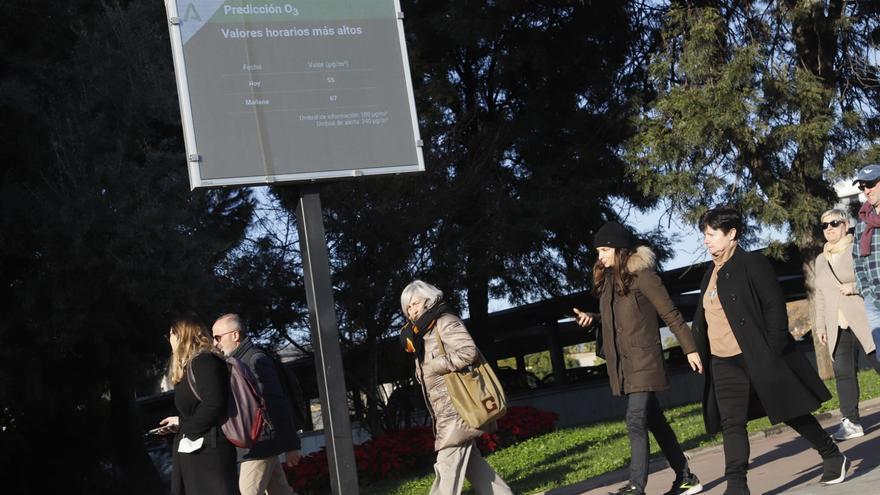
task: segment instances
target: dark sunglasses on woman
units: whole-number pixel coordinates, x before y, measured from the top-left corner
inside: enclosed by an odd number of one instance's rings
[[[842,220],[832,220],[834,221],[826,222],[821,222],[821,226],[823,230],[827,229],[829,226],[834,228],[838,227],[844,223]]]

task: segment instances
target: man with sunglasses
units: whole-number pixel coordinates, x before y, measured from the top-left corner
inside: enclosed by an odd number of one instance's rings
[[[235,357],[248,366],[257,378],[259,388],[264,399],[272,428],[269,433],[249,449],[238,448],[239,476],[239,489],[242,495],[294,495],[293,491],[287,481],[279,456],[284,455],[284,464],[291,467],[300,461],[300,448],[296,412],[282,382],[286,378],[280,375],[283,371],[276,364],[274,358],[258,347],[246,336],[241,320],[237,314],[227,314],[218,318],[212,328],[214,343],[225,355]]]
[[[857,289],[864,299],[868,322],[875,345],[880,344],[880,227],[880,184],[880,164],[870,164],[859,170],[853,184],[858,185],[859,190],[865,195],[866,199],[858,214],[858,222],[855,229],[853,251],[854,270],[856,277]]]

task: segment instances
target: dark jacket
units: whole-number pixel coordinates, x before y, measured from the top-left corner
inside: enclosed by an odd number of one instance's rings
[[[287,397],[274,358],[255,345],[249,338],[245,338],[230,355],[240,360],[252,371],[258,382],[258,387],[265,401],[270,422],[272,427],[264,431],[263,438],[249,449],[238,449],[238,455],[239,461],[266,458],[286,452],[300,449],[300,440],[297,434],[298,426],[296,422],[292,406],[291,399]]]
[[[734,335],[741,349],[755,393],[761,404],[749,404],[750,419],[767,415],[773,424],[811,413],[831,396],[813,367],[796,347],[788,329],[787,311],[783,293],[771,264],[762,254],[748,252],[737,247],[731,257],[719,270],[717,284],[718,296]],[[711,372],[711,360],[705,315],[702,303],[712,272],[711,265],[704,275],[693,323],[695,339],[704,365],[705,383],[703,402],[704,423],[709,434],[720,431],[720,419]]]
[[[679,311],[672,302],[655,269],[654,253],[647,247],[641,246],[631,255],[627,263],[628,270],[635,275],[627,294],[621,296],[614,288],[614,279],[611,275],[611,270],[606,271],[605,284],[600,297],[600,314],[602,329],[602,345],[613,395],[663,390],[669,387],[664,365],[658,319],[658,313],[677,338],[685,355],[696,351],[696,347],[690,329]]]
[[[193,358],[190,364],[201,401],[194,394],[186,374],[174,388],[174,401],[179,414],[180,428],[174,439],[172,455],[173,461],[171,491],[172,495],[225,495],[238,494],[238,483],[235,448],[225,437],[219,427],[225,420],[230,392],[228,368],[224,361],[218,356],[205,351]],[[193,453],[179,453],[177,448],[183,435],[192,440],[204,438],[202,447]]]

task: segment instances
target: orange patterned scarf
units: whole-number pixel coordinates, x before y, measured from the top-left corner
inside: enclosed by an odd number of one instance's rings
[[[415,321],[408,320],[401,330],[400,335],[400,341],[402,349],[409,353],[415,353],[420,361],[424,359],[424,335],[435,327],[437,318],[441,315],[450,311],[446,302],[440,301],[424,311]]]

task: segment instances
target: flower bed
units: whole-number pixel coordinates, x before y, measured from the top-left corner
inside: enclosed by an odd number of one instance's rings
[[[360,484],[367,484],[378,480],[398,477],[412,470],[431,466],[434,462],[433,437],[432,427],[419,427],[385,433],[355,447],[355,456]],[[552,431],[558,418],[556,414],[525,406],[514,406],[509,408],[507,414],[498,421],[498,431],[481,436],[476,442],[483,453],[490,453],[536,435]],[[322,449],[303,458],[298,466],[288,471],[288,478],[295,491],[303,493],[324,493],[329,491],[329,478],[326,451]]]
[[[531,437],[552,431],[558,418],[557,414],[551,412],[543,411],[527,406],[513,406],[508,409],[507,414],[498,421],[498,428],[496,432],[483,434],[478,440],[478,446],[483,453],[490,453],[507,446],[514,444]]]

